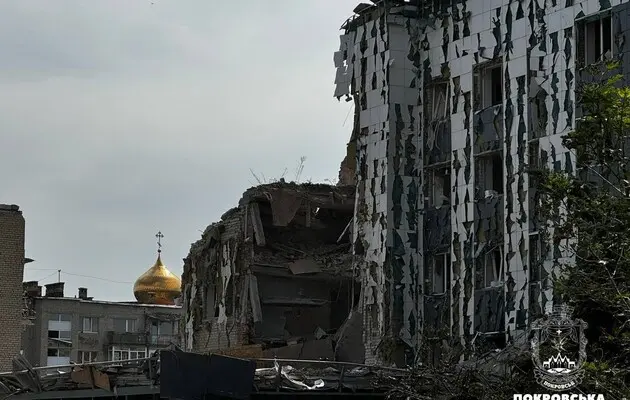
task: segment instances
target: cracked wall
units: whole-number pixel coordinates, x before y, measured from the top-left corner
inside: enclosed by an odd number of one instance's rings
[[[523,340],[528,321],[550,308],[553,300],[552,282],[559,263],[572,261],[567,250],[569,238],[555,245],[544,237],[536,209],[539,200],[527,170],[541,165],[573,173],[576,159],[562,144],[562,137],[575,126],[576,58],[589,60],[588,29],[577,29],[599,15],[612,14],[611,23],[601,22],[602,29],[611,29],[611,52],[625,60],[625,31],[630,27],[628,9],[620,0],[465,0],[425,4],[417,1],[378,2],[374,5],[360,4],[343,27],[340,49],[333,58],[337,69],[335,96],[355,101],[355,123],[351,143],[356,143],[357,185],[354,236],[354,251],[362,275],[366,357],[403,359],[399,353],[414,347],[421,338],[419,333],[443,324],[467,346],[472,348],[478,335],[498,338],[498,342]],[[447,295],[439,294],[443,278],[448,281]],[[449,264],[444,273],[436,274],[443,262]]]

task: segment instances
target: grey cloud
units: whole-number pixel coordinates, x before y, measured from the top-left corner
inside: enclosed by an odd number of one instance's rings
[[[249,170],[268,177],[278,177],[286,167],[290,178],[300,156],[308,156],[302,178],[320,181],[336,177],[351,125],[342,126],[350,105],[332,99],[332,53],[338,46],[339,27],[356,2],[337,0],[307,2],[286,0],[229,2],[170,0],[110,0],[104,1],[22,0],[0,2],[0,166],[3,172],[0,203],[19,203],[27,221],[27,255],[36,259],[27,270],[27,280],[49,275],[49,269],[130,282],[152,264],[155,254],[155,231],[164,231],[164,260],[174,272],[181,273],[181,260],[206,226],[236,204],[245,188],[256,183]],[[130,286],[62,274],[71,294],[79,284],[88,286],[93,297],[128,301],[132,296]]]

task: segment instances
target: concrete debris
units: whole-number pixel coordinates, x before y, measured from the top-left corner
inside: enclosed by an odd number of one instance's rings
[[[290,271],[295,275],[304,274],[308,274],[321,272],[321,268],[315,260],[309,258],[307,259],[303,259],[292,262],[289,266]]]
[[[354,206],[354,187],[279,182],[251,188],[245,192],[237,207],[224,214],[220,222],[210,225],[185,259],[183,273],[185,350],[200,352],[215,352],[228,348],[258,345],[270,354],[282,354],[297,359],[308,357],[334,359],[334,344],[328,335],[336,332],[348,316],[360,291],[353,274],[350,237],[345,233],[351,220]]]
[[[152,357],[144,359],[90,363],[86,364],[35,368],[16,358],[13,372],[0,373],[0,395],[18,400],[35,398],[44,399],[114,397],[127,396],[160,395],[162,382],[181,387],[187,383],[171,368],[163,368],[166,356],[174,354],[187,355],[196,359],[201,356],[174,348],[157,352]],[[245,359],[252,359],[256,365],[252,385],[248,388],[240,384],[239,391],[252,394],[285,391],[291,391],[293,395],[311,391],[347,392],[358,394],[385,394],[392,386],[384,384],[383,377],[393,381],[408,375],[407,371],[328,361],[302,361],[295,359],[275,359],[261,358],[261,346],[244,346],[214,353],[207,357],[208,368],[234,368]],[[314,357],[317,352],[329,357],[332,353],[330,340],[325,339],[309,343],[300,343],[301,351]]]

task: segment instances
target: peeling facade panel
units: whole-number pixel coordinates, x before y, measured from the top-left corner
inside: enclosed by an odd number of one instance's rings
[[[571,262],[565,243],[545,243],[536,209],[538,199],[527,171],[529,167],[545,166],[572,173],[575,169],[575,156],[562,146],[562,137],[575,126],[575,91],[580,59],[587,63],[598,60],[593,48],[627,59],[625,33],[630,26],[627,8],[620,0],[547,0],[466,0],[426,4],[415,1],[394,1],[356,7],[354,16],[344,24],[340,50],[334,54],[336,74],[335,96],[355,100],[355,124],[350,144],[355,144],[357,189],[353,236],[356,265],[361,272],[366,358],[373,362],[390,357],[401,363],[408,362],[415,346],[430,330],[449,329],[468,348],[479,334],[503,337],[499,342],[522,340],[529,321],[553,305],[552,283],[558,262]],[[596,46],[592,44],[593,29],[599,29],[601,40]],[[448,306],[447,319],[442,310]]]

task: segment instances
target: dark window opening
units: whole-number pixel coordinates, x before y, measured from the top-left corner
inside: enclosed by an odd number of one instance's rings
[[[485,258],[484,285],[486,287],[493,287],[499,283],[503,281],[503,271],[502,254],[500,246],[487,253]]]
[[[428,197],[429,207],[440,207],[445,204],[450,204],[451,186],[450,166],[446,168],[432,169],[428,171],[427,182],[428,189],[427,193],[430,195]]]
[[[71,338],[71,332],[67,331],[63,331],[49,330],[48,333],[48,338],[57,339],[70,340]]]
[[[474,110],[477,111],[490,107],[502,104],[503,96],[502,73],[502,68],[501,64],[494,64],[491,66],[485,66],[476,67],[473,73],[473,84]]]
[[[613,36],[611,16],[607,15],[586,22],[577,27],[578,31],[578,61],[587,65],[602,61],[606,59],[610,59],[613,55]]]
[[[528,156],[528,160],[529,168],[532,170],[540,169],[542,166],[540,160],[540,150],[538,140],[529,143],[528,148],[529,153]]]
[[[434,294],[441,294],[446,293],[448,286],[448,258],[447,254],[438,254],[433,257],[432,292]]]
[[[478,198],[483,198],[488,197],[494,194],[500,195],[504,193],[503,186],[503,163],[501,155],[498,152],[490,155],[477,156],[475,168],[476,184],[478,190],[477,195]]]
[[[503,169],[501,157],[497,155],[492,157],[492,189],[501,194],[503,193]]]
[[[50,357],[70,357],[71,349],[67,348],[48,348],[47,351],[47,356]]]
[[[502,95],[501,72],[501,66],[490,69],[490,81],[491,105],[493,106],[501,104],[503,95]]]

